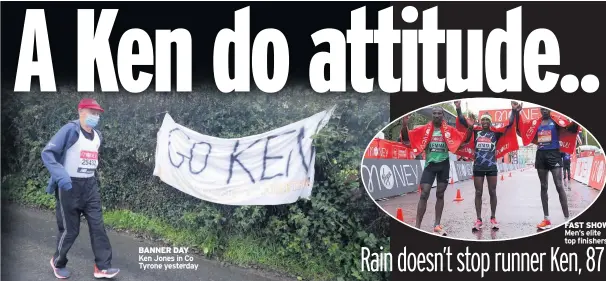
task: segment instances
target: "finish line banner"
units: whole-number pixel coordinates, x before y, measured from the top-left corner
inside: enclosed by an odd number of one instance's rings
[[[218,138],[201,134],[176,123],[168,113],[165,116],[161,127],[157,135],[157,143],[154,174],[167,184],[183,192],[206,201],[228,205],[276,205],[294,203],[300,198],[306,199],[310,198],[314,180],[315,153],[312,136],[319,132],[329,121],[336,105],[330,109],[316,114],[310,117],[277,129],[260,134],[241,138],[228,139]]]

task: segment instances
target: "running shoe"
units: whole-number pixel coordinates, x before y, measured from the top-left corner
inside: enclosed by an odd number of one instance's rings
[[[434,227],[434,232],[439,235],[442,236],[446,236],[447,234],[443,227],[444,226],[439,225]]]
[[[490,222],[491,222],[492,229],[499,229],[499,224],[496,220],[496,218],[491,218]]]
[[[552,228],[551,227],[551,223],[550,220],[544,219],[541,223],[537,225],[538,228],[543,230],[548,229]]]
[[[94,267],[94,277],[97,278],[106,278],[110,279],[114,277],[118,274],[120,270],[116,268],[112,268],[101,270],[98,269],[96,265]]]
[[[50,264],[53,270],[55,277],[61,279],[66,279],[70,277],[71,275],[71,273],[65,268],[56,268],[54,264],[54,257],[52,257],[50,261]]]
[[[481,220],[477,219],[475,223],[474,224],[473,229],[476,230],[480,230],[483,224]]]

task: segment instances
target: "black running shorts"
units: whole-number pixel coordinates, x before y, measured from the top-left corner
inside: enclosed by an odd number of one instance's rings
[[[498,175],[498,171],[474,171],[473,173],[474,177],[494,176],[496,176]]]
[[[423,184],[432,184],[437,177],[437,183],[448,183],[449,178],[450,164],[449,159],[445,159],[447,160],[437,163],[429,163],[425,169],[423,170],[420,183]]]
[[[563,160],[559,150],[539,150],[536,152],[535,167],[536,169],[549,170],[556,168],[563,168]]]

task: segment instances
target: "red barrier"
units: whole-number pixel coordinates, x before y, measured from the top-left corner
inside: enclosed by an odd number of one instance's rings
[[[373,158],[394,159],[411,160],[415,158],[414,154],[411,149],[398,142],[391,141],[375,138],[371,143],[367,150],[365,154],[365,158]]]
[[[589,172],[589,176],[588,180],[584,177],[575,180],[580,182],[584,182],[584,180],[587,180],[587,185],[595,189],[600,190],[602,189],[606,181],[606,157],[602,154],[588,157],[593,157],[590,168]],[[578,159],[582,159],[586,157],[577,158],[575,153],[571,157],[571,178],[575,179],[576,171]],[[582,170],[587,169],[581,165]]]
[[[581,157],[585,157],[594,156],[595,154],[595,152],[590,150],[585,150],[587,151],[581,151],[580,156]]]
[[[380,150],[379,143],[380,139],[376,138],[374,138],[371,142],[365,153],[365,158],[381,158],[380,155]]]
[[[574,154],[570,155],[570,176],[573,180],[574,178],[574,171],[576,171],[577,167],[577,155],[576,153],[572,153]]]
[[[594,156],[590,174],[589,181],[589,186],[596,189],[600,190],[604,187],[605,177],[606,174],[604,170],[606,167],[606,161],[604,155],[601,154]]]

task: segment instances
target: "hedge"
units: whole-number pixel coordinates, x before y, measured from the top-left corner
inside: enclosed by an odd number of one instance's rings
[[[54,197],[43,194],[49,176],[40,159],[41,150],[56,131],[68,121],[77,118],[76,105],[81,97],[95,97],[105,109],[99,127],[105,138],[100,165],[101,194],[107,221],[115,227],[142,231],[171,243],[191,244],[209,257],[238,262],[235,247],[256,241],[247,254],[257,255],[256,249],[268,251],[267,255],[291,262],[297,266],[278,265],[273,268],[306,279],[329,280],[387,280],[389,273],[360,272],[360,247],[365,246],[378,251],[381,245],[389,252],[389,217],[376,206],[364,190],[359,174],[359,165],[365,148],[374,135],[389,122],[389,95],[380,93],[361,94],[357,93],[319,94],[303,87],[291,86],[276,95],[259,92],[223,94],[212,88],[201,87],[190,93],[77,93],[72,86],[59,88],[59,93],[15,93],[5,89],[2,94],[2,152],[3,198],[48,207],[54,206]],[[204,134],[226,138],[241,137],[277,128],[329,108],[334,103],[337,107],[332,119],[315,140],[317,150],[315,183],[311,200],[276,206],[228,206],[201,201],[161,182],[153,175],[156,134],[167,111],[177,122]],[[248,261],[249,265],[256,263],[261,266],[269,263],[261,261]]]

